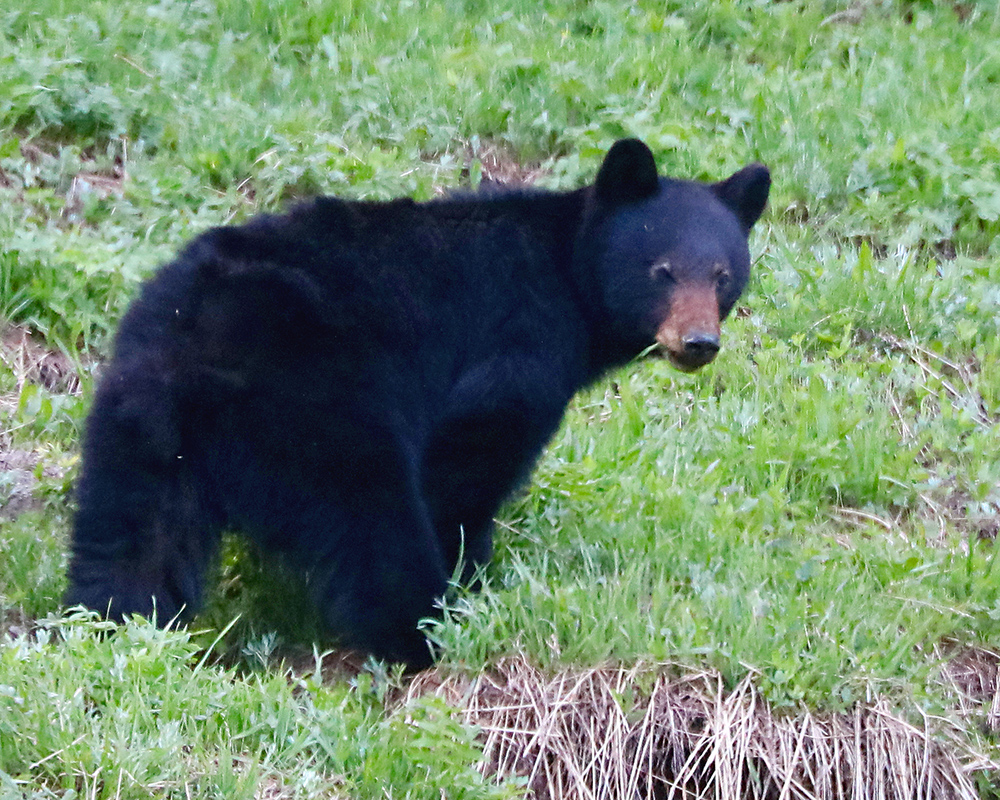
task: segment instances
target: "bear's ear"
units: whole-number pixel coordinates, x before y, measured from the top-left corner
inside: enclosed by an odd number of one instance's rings
[[[759,218],[767,202],[771,181],[769,169],[761,163],[754,163],[740,170],[725,180],[711,185],[713,190],[723,203],[734,212],[747,233]]]
[[[639,139],[621,139],[612,146],[606,156],[598,173],[595,183],[595,191],[599,200],[609,203],[633,202],[644,199],[657,191],[659,183],[654,158],[648,147]]]

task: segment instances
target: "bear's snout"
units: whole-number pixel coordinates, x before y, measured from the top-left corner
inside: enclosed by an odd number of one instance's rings
[[[682,339],[682,352],[681,357],[684,362],[692,364],[695,368],[706,364],[713,360],[720,348],[720,339],[718,335],[700,332],[686,334]]]
[[[721,335],[718,302],[714,285],[681,286],[675,289],[668,314],[657,330],[656,341],[674,366],[682,371],[692,372],[711,362],[720,349]]]

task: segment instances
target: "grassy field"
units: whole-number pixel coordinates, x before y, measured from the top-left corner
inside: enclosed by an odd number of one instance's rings
[[[562,797],[872,797],[1000,797],[1000,330],[1000,8],[994,0],[640,2],[485,0],[165,0],[128,4],[99,0],[10,0],[0,17],[0,798],[481,798],[558,795],[557,782],[525,765],[529,757],[566,765],[569,740],[591,725],[620,726],[622,759],[636,758],[638,742],[682,753],[659,714],[686,691],[689,734],[711,727],[716,756],[694,754],[615,784],[580,766]],[[450,188],[513,178],[564,189],[591,180],[607,146],[622,134],[644,137],[667,174],[714,180],[755,159],[770,165],[775,181],[769,210],[752,235],[754,275],[713,366],[689,377],[660,362],[637,362],[579,396],[526,491],[498,519],[498,550],[481,595],[457,594],[430,633],[444,651],[439,670],[410,686],[384,664],[344,670],[297,600],[268,608],[286,587],[233,542],[220,569],[220,590],[197,627],[163,633],[136,622],[109,636],[103,623],[60,611],[80,430],[117,321],[143,278],[197,232],[321,192],[357,198],[428,197]],[[858,732],[873,719],[894,721],[893,736],[866,738],[866,761],[820,752],[840,724]],[[770,736],[790,749],[783,782],[774,759],[736,746]],[[572,702],[581,716],[559,717],[565,739],[544,753],[545,714]],[[533,721],[511,717],[519,686],[546,698]],[[518,727],[540,734],[508,759],[495,738]],[[740,740],[734,725],[765,714],[770,730]]]

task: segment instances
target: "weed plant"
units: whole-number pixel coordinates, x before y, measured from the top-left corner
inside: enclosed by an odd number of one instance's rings
[[[270,568],[231,544],[216,597],[194,633],[129,624],[112,636],[91,619],[58,616],[79,438],[98,365],[110,352],[112,331],[142,279],[196,233],[324,191],[354,198],[426,197],[488,177],[488,153],[538,171],[542,185],[567,188],[591,179],[607,146],[621,134],[645,138],[666,173],[713,180],[754,159],[769,164],[775,180],[770,209],[753,236],[754,276],[715,365],[690,377],[654,360],[631,365],[579,396],[525,493],[511,502],[498,522],[498,550],[481,594],[450,597],[443,622],[429,626],[446,670],[476,672],[516,654],[545,669],[651,661],[718,670],[731,688],[750,673],[763,697],[778,708],[838,711],[882,694],[905,715],[946,718],[973,746],[997,755],[981,717],[958,717],[940,667],[957,652],[1000,648],[1000,447],[1000,110],[1000,12],[995,2],[740,0],[655,3],[377,0],[163,0],[124,5],[103,0],[14,0],[0,8],[0,609],[0,797],[501,797],[519,789],[482,780],[475,735],[443,701],[426,698],[386,712],[395,679],[375,664],[352,681],[330,679],[319,658],[286,673],[276,655],[284,642],[327,647],[306,613],[269,610],[276,587]],[[73,366],[75,390],[45,382],[5,334],[19,325]],[[985,777],[984,797],[999,793],[997,776]],[[32,466],[13,469],[13,453]]]

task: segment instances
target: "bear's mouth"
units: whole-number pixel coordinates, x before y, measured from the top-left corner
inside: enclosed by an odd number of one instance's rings
[[[683,372],[694,372],[712,361],[719,351],[721,344],[721,332],[717,298],[713,285],[678,287],[671,298],[670,311],[658,327],[655,337],[660,352],[668,358],[674,367]]]

